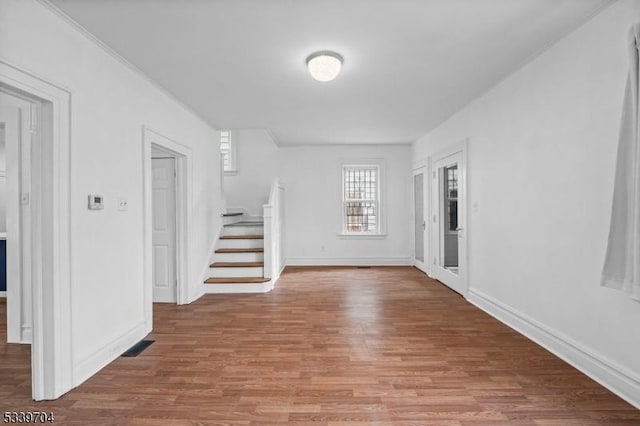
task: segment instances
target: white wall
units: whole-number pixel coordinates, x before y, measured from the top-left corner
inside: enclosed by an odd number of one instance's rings
[[[193,295],[197,295],[201,285],[201,275],[220,224],[221,205],[219,155],[215,130],[140,75],[116,59],[49,9],[36,1],[8,0],[0,2],[0,53],[2,60],[69,90],[71,94],[71,219],[72,334],[74,367],[84,373],[95,371],[119,354],[109,352],[133,329],[143,325],[144,331],[128,338],[143,338],[150,324],[144,324],[143,285],[143,191],[142,126],[146,125],[193,150],[192,211],[188,236],[188,278]],[[104,195],[105,207],[102,211],[87,211],[87,193]],[[117,211],[117,197],[127,197],[129,211]]]
[[[279,153],[280,174],[285,187],[285,254],[288,264],[405,264],[410,262],[411,255],[412,193],[411,148],[407,145],[396,146],[388,145],[349,145],[345,146],[307,146],[281,147]],[[384,159],[386,174],[385,186],[381,188],[386,195],[386,237],[378,239],[343,237],[338,235],[342,230],[342,180],[341,169],[343,160]]]
[[[631,23],[640,20],[640,1],[623,0],[614,4],[418,141],[414,148],[414,161],[425,158],[445,145],[469,138],[469,193],[471,205],[468,228],[470,242],[469,261],[471,298],[496,314],[499,305],[505,309],[500,315],[545,340],[557,352],[640,406],[640,305],[624,294],[599,286],[599,280],[606,247],[620,114],[627,69],[627,31]]]
[[[277,162],[278,148],[268,131],[257,129],[239,129],[233,131],[233,139],[236,144],[236,162],[237,174],[225,175],[224,190],[228,209],[243,208],[250,214],[254,216],[263,216],[263,205],[267,203],[272,182],[277,175]]]

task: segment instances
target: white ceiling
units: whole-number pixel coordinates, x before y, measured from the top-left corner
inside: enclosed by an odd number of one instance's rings
[[[404,143],[414,141],[554,42],[598,12],[613,0],[212,0],[49,0],[57,7],[120,54],[218,128],[265,128],[270,130],[280,144],[347,143]],[[345,58],[343,71],[334,82],[318,83],[306,71],[305,58],[316,50],[334,50]]]

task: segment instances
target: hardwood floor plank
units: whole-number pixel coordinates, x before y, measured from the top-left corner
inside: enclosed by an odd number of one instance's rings
[[[272,292],[264,294],[206,295],[190,306],[154,305],[154,344],[136,358],[120,358],[59,400],[34,403],[30,398],[30,350],[28,346],[0,343],[0,409],[18,411],[53,411],[58,425],[308,425],[343,426],[374,425],[503,426],[640,425],[640,412],[558,358],[463,300],[460,296],[411,267],[373,267],[365,270],[352,267],[298,267],[286,269]],[[6,304],[0,300],[0,340],[6,341]]]

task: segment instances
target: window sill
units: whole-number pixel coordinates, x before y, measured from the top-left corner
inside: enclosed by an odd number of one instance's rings
[[[238,174],[238,171],[236,170],[227,170],[223,172],[225,176],[234,176]]]
[[[385,239],[388,235],[385,233],[350,233],[342,232],[337,234],[338,239]]]

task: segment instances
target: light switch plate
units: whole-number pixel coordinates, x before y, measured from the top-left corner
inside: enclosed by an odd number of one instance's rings
[[[127,211],[128,209],[128,202],[127,198],[121,198],[123,197],[119,198],[118,199],[118,210],[121,211]]]

